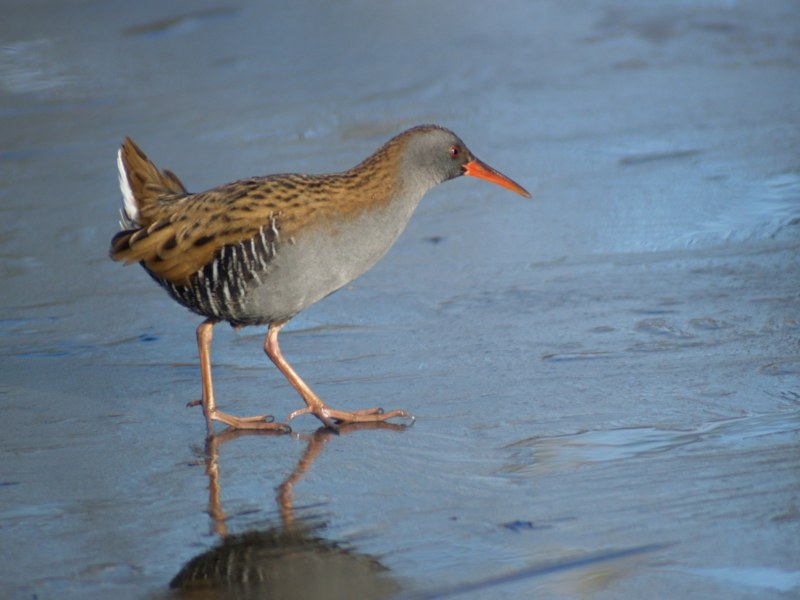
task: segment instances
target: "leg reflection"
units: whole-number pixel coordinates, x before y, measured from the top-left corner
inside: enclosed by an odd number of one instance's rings
[[[222,488],[219,460],[222,445],[243,436],[270,434],[251,430],[230,430],[207,438],[205,464],[208,481],[208,512],[213,533],[221,537],[221,542],[210,550],[190,560],[170,582],[174,598],[205,597],[232,597],[323,598],[355,598],[376,599],[391,596],[400,590],[399,584],[391,578],[387,569],[373,556],[356,552],[346,543],[321,537],[326,523],[302,518],[295,515],[293,487],[310,469],[329,441],[339,436],[328,428],[322,428],[310,436],[292,435],[307,442],[303,454],[288,477],[277,488],[276,501],[280,516],[279,521],[268,527],[236,534],[230,534],[222,502]],[[390,429],[403,430],[405,426],[379,422],[363,424],[344,424],[339,427],[339,434],[345,434],[357,429]]]

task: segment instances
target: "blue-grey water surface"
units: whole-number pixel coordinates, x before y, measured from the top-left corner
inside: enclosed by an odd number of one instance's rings
[[[800,8],[796,2],[703,1],[327,2],[8,0],[0,20],[0,285],[0,597],[7,598],[527,598],[790,598],[800,593]],[[295,318],[282,337],[285,355],[323,398],[338,408],[406,408],[418,417],[414,427],[317,432],[313,417],[296,418],[292,436],[230,434],[207,441],[200,409],[185,407],[201,391],[194,332],[199,319],[172,302],[138,266],[124,268],[106,256],[121,207],[114,153],[125,134],[195,191],[244,176],[289,171],[327,172],[350,167],[400,130],[427,121],[451,127],[481,158],[531,190],[532,202],[468,177],[431,191],[398,243],[372,272]],[[261,351],[264,330],[217,327],[213,355],[219,405],[234,414],[274,413],[280,419],[302,403]]]

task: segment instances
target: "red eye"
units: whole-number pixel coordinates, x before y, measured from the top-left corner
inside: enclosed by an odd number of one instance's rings
[[[452,146],[449,150],[449,152],[452,158],[456,158],[460,155],[460,150],[458,146]]]

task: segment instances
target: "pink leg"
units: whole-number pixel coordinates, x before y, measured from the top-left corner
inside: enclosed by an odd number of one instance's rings
[[[264,344],[264,350],[268,356],[298,392],[306,403],[306,407],[295,411],[290,414],[287,420],[290,420],[300,415],[309,413],[315,416],[327,426],[336,430],[336,423],[367,422],[378,422],[397,417],[414,419],[411,414],[403,410],[394,410],[386,413],[380,408],[373,408],[348,412],[332,409],[322,401],[300,377],[282,355],[278,342],[278,335],[285,322],[277,325],[270,325]]]
[[[255,429],[287,432],[292,431],[288,425],[281,423],[275,423],[270,415],[262,415],[247,417],[237,417],[217,410],[214,396],[212,379],[210,350],[214,325],[216,321],[212,319],[208,319],[198,326],[196,333],[200,358],[202,389],[202,406],[207,426],[208,435],[213,435],[213,420],[219,421],[237,429]]]

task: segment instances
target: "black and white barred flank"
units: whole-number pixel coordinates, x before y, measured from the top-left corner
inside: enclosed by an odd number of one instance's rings
[[[242,302],[247,295],[246,291],[254,285],[261,285],[263,278],[269,273],[269,264],[276,251],[276,230],[273,222],[268,226],[262,227],[257,235],[240,243],[224,246],[220,248],[212,261],[190,278],[189,286],[179,285],[156,276],[148,270],[149,274],[165,289],[173,299],[199,315],[230,322],[233,326],[266,324],[267,321],[254,319],[252,315],[245,314]]]

